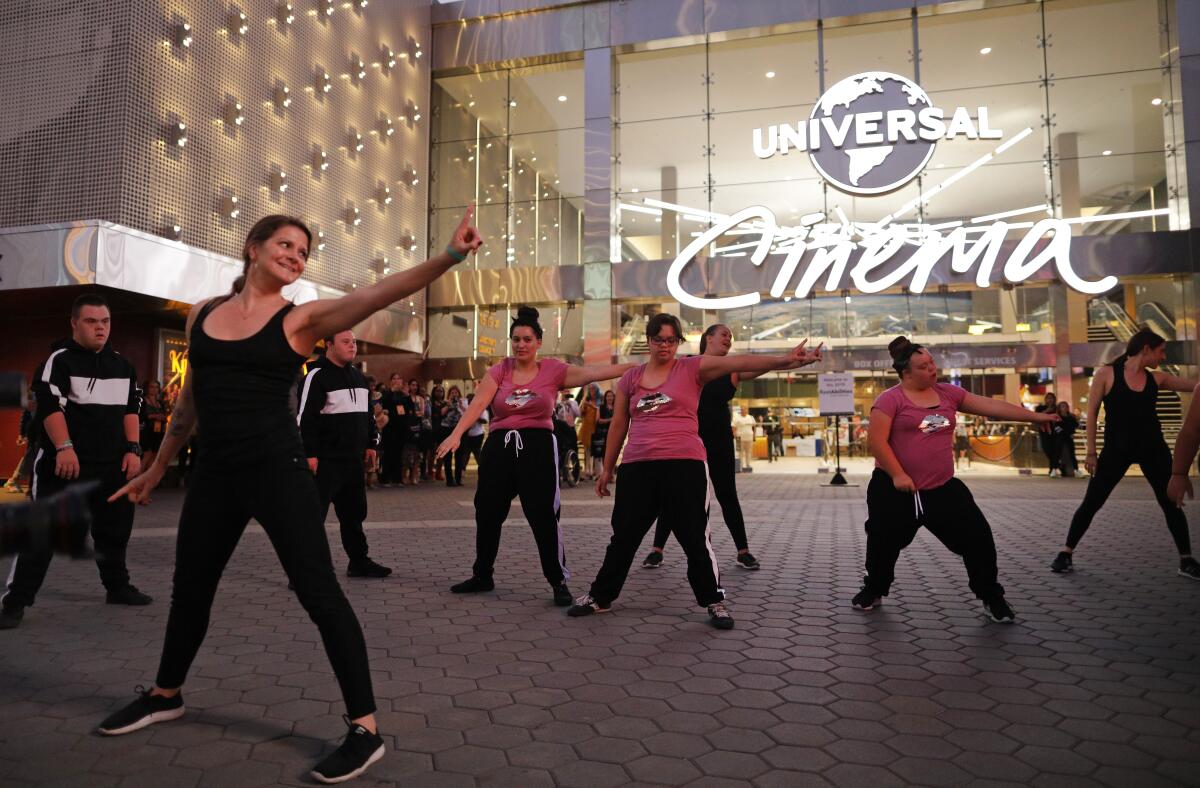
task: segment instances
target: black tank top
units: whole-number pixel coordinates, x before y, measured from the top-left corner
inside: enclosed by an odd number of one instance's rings
[[[1114,378],[1112,387],[1103,399],[1105,410],[1105,445],[1124,450],[1129,450],[1165,442],[1156,409],[1158,386],[1153,374],[1145,372],[1145,387],[1139,392],[1131,390],[1126,383],[1124,374],[1125,358],[1113,363]]]
[[[702,389],[699,400],[697,412],[699,434],[706,444],[712,439],[732,440],[731,429],[731,414],[728,405],[736,392],[737,387],[732,380],[732,374],[708,382]]]
[[[203,324],[209,313],[226,299],[214,299],[204,306],[193,326],[189,347],[189,362],[197,420],[201,460],[238,464],[282,456],[303,456],[303,446],[291,401],[300,368],[307,357],[291,349],[283,329],[283,320],[294,304],[283,306],[255,335],[239,340],[214,339],[204,331]]]

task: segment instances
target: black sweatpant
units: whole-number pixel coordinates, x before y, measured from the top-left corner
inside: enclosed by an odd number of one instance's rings
[[[455,474],[454,478],[457,483],[461,483],[465,470],[472,455],[477,465],[481,463],[481,452],[485,436],[481,434],[476,436],[464,435],[461,440],[459,448],[456,452],[455,469]]]
[[[1147,481],[1151,485],[1157,501],[1165,516],[1170,533],[1180,554],[1190,554],[1191,550],[1187,520],[1182,509],[1174,505],[1166,495],[1171,472],[1172,456],[1165,442],[1158,442],[1154,445],[1135,450],[1120,449],[1107,444],[1099,455],[1095,474],[1091,477],[1083,500],[1072,519],[1066,542],[1067,546],[1074,549],[1089,527],[1094,517],[1133,463],[1139,464]]]
[[[717,560],[710,541],[708,514],[708,484],[704,461],[677,459],[624,463],[619,467],[612,521],[612,535],[602,565],[589,591],[596,602],[606,607],[618,597],[641,542],[656,519],[674,533],[685,553],[688,564],[687,576],[698,604],[706,607],[724,599],[724,591],[720,586]]]
[[[543,574],[553,587],[570,578],[566,565],[560,522],[560,499],[557,443],[551,430],[526,428],[518,430],[493,429],[484,445],[479,466],[479,481],[474,499],[476,514],[476,559],[473,570],[474,577],[492,579],[503,524],[508,516],[513,498],[519,496],[522,510],[531,527],[538,548]]]
[[[385,429],[382,436],[382,455],[380,461],[379,483],[384,484],[394,484],[401,481],[403,473],[403,448],[407,438],[407,432],[402,426],[389,429]],[[395,416],[391,418],[401,418]]]
[[[865,524],[867,536],[866,585],[879,596],[887,596],[894,578],[894,571],[900,552],[912,542],[922,524],[952,552],[961,557],[968,573],[970,589],[978,598],[986,600],[1005,593],[998,581],[996,550],[990,526],[965,485],[955,477],[940,487],[913,494],[897,491],[889,475],[877,468],[871,477],[867,493],[868,519]]]
[[[320,519],[324,523],[331,502],[339,522],[342,544],[351,563],[364,561],[368,556],[368,545],[362,525],[367,515],[367,502],[365,482],[365,469],[361,460],[318,458],[318,465],[315,479],[321,502]]]
[[[79,478],[65,481],[54,474],[56,457],[54,452],[42,450],[35,464],[31,487],[34,500],[48,497],[70,486],[87,481],[100,480],[100,487],[88,496],[88,504],[93,520],[91,528],[96,560],[102,583],[107,590],[119,590],[130,583],[126,562],[126,551],[133,525],[134,505],[125,498],[113,503],[107,503],[106,499],[127,482],[119,463],[97,464],[81,464]],[[22,551],[15,559],[11,568],[5,602],[9,605],[31,606],[43,583],[53,555],[52,548],[48,545],[43,549]]]
[[[708,456],[708,474],[712,484],[713,493],[721,507],[724,520],[737,549],[742,550],[748,549],[748,544],[744,519],[736,491],[735,475],[736,467],[734,444],[731,435],[723,438],[703,438]],[[661,549],[665,546],[671,528],[660,519],[656,528],[654,539],[654,547]]]
[[[1040,446],[1048,461],[1049,470],[1061,469],[1061,451],[1058,438],[1052,433],[1041,431],[1038,434]]]
[[[366,647],[359,623],[335,576],[320,510],[320,497],[304,456],[274,458],[256,463],[214,467],[201,459],[185,498],[178,527],[172,600],[156,683],[167,690],[180,687],[206,634],[213,599],[224,569],[251,517],[261,523],[303,607],[317,626],[351,718],[362,717],[375,711]]]

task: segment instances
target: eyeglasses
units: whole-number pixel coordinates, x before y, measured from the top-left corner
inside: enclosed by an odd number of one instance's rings
[[[674,336],[662,337],[660,336],[650,337],[649,341],[656,346],[675,346],[681,343],[681,338]]]

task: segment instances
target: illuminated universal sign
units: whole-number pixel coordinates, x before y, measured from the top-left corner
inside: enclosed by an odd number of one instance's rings
[[[918,176],[928,163],[939,140],[960,137],[968,139],[1002,139],[1002,131],[990,127],[987,107],[968,108],[959,106],[950,111],[935,106],[926,92],[910,79],[888,72],[872,71],[841,79],[820,97],[808,120],[792,124],[779,124],[753,130],[754,153],[763,160],[792,151],[807,151],[814,167],[828,183],[846,192],[858,195],[876,195],[894,191]]]

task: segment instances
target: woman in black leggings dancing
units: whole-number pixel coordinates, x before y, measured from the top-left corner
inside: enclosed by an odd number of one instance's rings
[[[182,716],[184,709],[181,687],[207,631],[212,603],[222,573],[251,517],[261,523],[303,606],[318,628],[348,709],[349,732],[339,748],[314,768],[312,777],[327,784],[352,779],[384,755],[384,741],[378,734],[366,646],[357,618],[336,580],[315,484],[289,402],[299,369],[318,340],[348,329],[382,308],[424,287],[481,245],[469,208],[446,251],[417,266],[335,300],[315,300],[298,306],[286,300],[280,290],[302,277],[312,234],[299,218],[268,215],[252,227],[243,249],[244,271],[230,294],[198,304],[187,320],[191,368],[155,464],[113,495],[141,503],[161,480],[168,464],[198,425],[204,434],[202,453],[185,498],[178,527],[172,602],[155,686],[99,724],[99,733],[116,736]]]
[[[743,569],[756,570],[760,568],[759,562],[749,550],[743,515],[737,495],[735,480],[735,462],[729,403],[736,392],[739,381],[748,380],[760,376],[763,372],[744,372],[730,374],[709,381],[701,391],[697,413],[699,433],[707,454],[708,474],[716,497],[721,506],[724,519],[737,550],[737,565]],[[730,352],[733,340],[731,329],[721,324],[714,324],[706,329],[700,340],[700,355],[725,356]],[[660,519],[656,527],[652,549],[643,562],[643,567],[655,568],[663,564],[663,550],[670,532],[670,526]]]
[[[1168,528],[1180,555],[1179,574],[1200,580],[1200,567],[1192,556],[1187,521],[1183,511],[1168,498],[1167,490],[1170,479],[1172,456],[1163,435],[1156,409],[1157,395],[1160,388],[1181,392],[1193,390],[1197,384],[1160,371],[1148,372],[1164,363],[1166,350],[1165,339],[1149,329],[1141,329],[1130,338],[1125,354],[1095,372],[1089,393],[1085,466],[1091,477],[1083,500],[1072,519],[1065,544],[1050,566],[1055,574],[1073,571],[1073,553],[1094,517],[1132,464],[1139,464],[1165,516]],[[1101,401],[1106,409],[1104,447],[1098,458],[1096,454],[1096,429]]]

